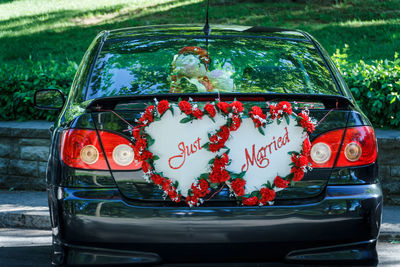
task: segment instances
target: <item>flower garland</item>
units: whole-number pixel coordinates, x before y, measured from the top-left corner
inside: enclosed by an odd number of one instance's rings
[[[181,201],[182,195],[177,189],[177,184],[167,177],[163,177],[162,173],[157,173],[154,167],[154,163],[159,157],[151,153],[148,149],[155,141],[145,132],[145,128],[155,121],[160,120],[163,114],[168,110],[173,111],[173,105],[166,100],[162,100],[153,105],[149,105],[141,117],[137,120],[138,125],[133,128],[132,132],[133,136],[136,141],[134,147],[135,158],[139,161],[142,161],[142,168],[144,172],[146,180],[150,181],[159,186],[172,201],[177,202]],[[206,103],[201,110],[197,105],[185,100],[179,100],[177,105],[181,112],[187,116],[179,122],[186,123],[196,119],[201,119],[205,115],[214,121],[214,117],[219,113],[226,117],[226,124],[222,125],[217,132],[209,135],[209,141],[203,147],[212,152],[217,154],[224,146],[229,137],[231,131],[236,131],[240,126],[244,108],[242,103],[238,101],[234,101],[229,104],[225,102],[218,101]],[[229,163],[228,150],[227,152],[217,155],[209,162],[210,166],[210,173],[204,173],[192,184],[185,201],[190,206],[196,206],[203,202],[203,198],[211,192],[211,188],[216,188],[230,179],[230,175],[225,168]]]
[[[276,195],[276,190],[286,188],[294,182],[300,181],[304,177],[304,173],[312,168],[307,158],[310,152],[311,146],[308,136],[303,143],[301,152],[290,152],[292,161],[290,174],[285,177],[276,176],[273,183],[267,182],[260,190],[245,194],[246,179],[244,179],[245,171],[238,174],[227,171],[226,167],[230,164],[229,155],[229,149],[224,146],[230,136],[230,133],[239,129],[244,116],[250,117],[253,121],[255,127],[264,135],[263,127],[276,120],[279,125],[284,118],[289,125],[289,117],[295,117],[297,125],[303,127],[305,132],[312,133],[315,128],[315,124],[308,115],[308,111],[302,111],[297,115],[292,110],[291,103],[284,101],[280,102],[276,105],[269,105],[269,111],[265,114],[259,106],[253,106],[250,110],[246,110],[241,102],[236,100],[230,103],[220,101],[208,102],[201,108],[189,101],[179,100],[177,105],[181,112],[187,116],[179,122],[186,123],[207,116],[213,121],[218,112],[226,118],[226,123],[219,128],[215,133],[210,133],[208,142],[202,147],[217,154],[209,163],[209,173],[202,173],[191,186],[184,201],[190,206],[198,206],[211,191],[211,188],[216,188],[222,184],[227,184],[231,191],[243,205],[251,206],[271,204]],[[163,114],[170,109],[172,113],[174,104],[170,104],[167,100],[162,100],[153,105],[149,105],[137,121],[138,125],[133,128],[132,135],[136,141],[134,147],[135,158],[142,162],[142,168],[146,179],[159,186],[170,199],[175,202],[180,202],[183,196],[177,189],[178,185],[168,178],[157,172],[154,167],[154,161],[160,158],[156,155],[153,155],[148,149],[155,141],[145,132],[145,128],[155,121],[160,120]]]
[[[311,165],[308,161],[308,157],[311,149],[311,145],[308,134],[313,132],[315,128],[315,122],[308,116],[308,112],[303,110],[298,115],[293,112],[290,102],[283,101],[275,105],[269,105],[269,111],[265,115],[259,106],[253,106],[248,113],[249,117],[253,120],[255,128],[259,129],[260,133],[264,135],[262,127],[273,122],[273,120],[277,120],[278,126],[284,118],[289,125],[290,117],[295,117],[298,126],[301,126],[307,134],[307,136],[303,142],[301,152],[288,152],[291,156],[291,172],[285,177],[276,176],[272,184],[268,181],[260,190],[254,191],[249,194],[245,195],[245,188],[246,182],[243,178],[244,172],[235,175],[231,174],[231,178],[228,183],[235,196],[246,206],[263,205],[272,204],[275,198],[277,190],[286,188],[296,182],[302,180],[302,179],[307,171],[311,170]]]

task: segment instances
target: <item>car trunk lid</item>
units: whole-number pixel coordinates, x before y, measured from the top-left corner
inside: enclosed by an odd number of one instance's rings
[[[321,134],[328,131],[340,128],[345,128],[348,120],[349,114],[353,112],[351,108],[352,104],[347,98],[336,96],[275,94],[271,95],[250,94],[248,95],[237,95],[236,98],[245,103],[250,103],[256,105],[265,105],[266,101],[274,102],[283,100],[292,102],[296,107],[308,109],[311,117],[317,121],[317,125],[315,131],[310,136],[311,141]],[[177,101],[180,96],[174,95],[163,95],[161,96],[143,96],[121,97],[113,97],[98,99],[88,105],[87,110],[92,113],[92,118],[98,130],[109,131],[116,132],[130,140],[134,141],[131,134],[132,127],[136,125],[136,121],[141,115],[148,103],[154,98],[161,99],[165,98],[172,102]],[[115,181],[122,194],[129,200],[147,202],[172,202],[167,198],[165,198],[163,191],[153,184],[147,182],[141,169],[124,171],[112,169],[110,170]],[[287,204],[297,200],[317,199],[324,190],[331,174],[332,169],[326,168],[324,169],[314,169],[306,173],[302,180],[289,187],[284,190],[277,192],[276,199],[276,203]],[[209,195],[205,197],[206,203],[222,203],[226,205],[227,201],[235,206],[235,199],[229,192],[227,186],[221,186],[212,190]],[[217,97],[207,94],[194,96],[194,101],[201,102],[214,100]],[[232,101],[235,96],[224,96],[223,101]],[[301,110],[294,110],[297,113]]]

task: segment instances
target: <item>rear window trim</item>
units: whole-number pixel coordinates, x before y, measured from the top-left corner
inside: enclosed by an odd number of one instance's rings
[[[162,99],[173,100],[186,99],[199,97],[220,99],[222,101],[231,101],[231,99],[240,98],[262,97],[265,101],[282,100],[292,100],[296,101],[303,100],[309,100],[325,102],[335,102],[334,105],[329,106],[324,103],[326,108],[337,108],[354,106],[353,102],[348,98],[342,95],[311,94],[289,94],[267,93],[190,93],[179,93],[173,94],[168,93],[164,94],[131,95],[111,96],[92,99],[85,108],[89,112],[107,110],[113,110],[118,102],[122,100],[147,100],[151,101],[156,98],[160,100]]]
[[[304,43],[313,44],[313,42],[307,39],[294,38],[286,37],[268,36],[250,35],[207,35],[209,36],[203,35],[159,35],[155,36],[136,36],[122,37],[104,40],[106,47],[110,43],[116,43],[126,41],[138,40],[153,39],[163,39],[174,38],[197,39],[230,39],[234,38],[259,39],[278,40],[289,41],[300,42]]]
[[[320,50],[317,44],[307,35],[301,32],[307,39],[303,39],[282,37],[263,36],[241,35],[177,35],[169,35],[147,36],[133,36],[122,38],[111,39],[107,39],[110,31],[105,31],[100,44],[96,52],[96,55],[90,67],[89,76],[90,77],[87,82],[84,94],[84,101],[93,100],[92,102],[97,100],[92,98],[88,98],[88,95],[95,65],[96,65],[99,55],[108,44],[126,41],[136,40],[155,39],[178,38],[195,39],[193,38],[212,39],[227,39],[232,38],[265,39],[281,41],[291,41],[305,43],[313,45],[324,62],[325,67],[327,68],[338,90],[339,95],[324,95],[327,96],[344,96],[343,91],[338,82],[331,68],[327,64],[326,59]],[[268,93],[258,93],[264,95],[264,94],[268,95]],[[153,94],[148,96],[157,97]],[[237,93],[243,95],[247,93]],[[130,96],[137,96],[135,95],[127,95]],[[296,94],[299,95],[305,95],[303,94]],[[174,95],[173,93],[168,95]]]

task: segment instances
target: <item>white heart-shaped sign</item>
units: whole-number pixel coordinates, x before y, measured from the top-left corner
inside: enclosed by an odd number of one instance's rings
[[[163,115],[160,120],[152,122],[145,130],[146,134],[151,136],[155,142],[147,149],[152,153],[158,157],[154,162],[154,168],[165,177],[167,177],[173,182],[178,182],[177,190],[186,198],[188,192],[192,185],[201,174],[209,172],[209,161],[215,157],[215,154],[202,147],[209,141],[208,133],[216,131],[222,125],[226,124],[226,119],[220,114],[215,115],[213,122],[208,116],[203,116],[202,119],[196,119],[186,123],[179,122],[187,117],[178,107],[174,106],[173,111],[167,110]]]
[[[161,100],[156,106],[150,105],[137,121],[138,125],[131,130],[135,140],[134,151],[136,159],[142,162],[142,168],[147,179],[160,187],[171,200],[179,202],[182,195],[189,206],[199,205],[211,189],[225,183],[244,205],[270,205],[275,197],[275,192],[283,189],[293,182],[299,181],[310,168],[307,157],[311,146],[307,134],[315,129],[315,123],[309,118],[308,112],[303,111],[298,114],[293,113],[290,103],[283,101],[269,107],[269,112],[265,115],[259,106],[254,106],[247,110],[240,101],[229,103],[218,101],[204,105],[201,109],[196,105],[182,99],[178,104],[171,104],[166,100]]]
[[[297,125],[295,117],[289,116],[288,119],[289,124],[283,118],[278,125],[278,120],[273,120],[273,122],[264,126],[260,126],[265,134],[263,136],[255,126],[251,118],[243,119],[241,127],[236,131],[231,133],[231,138],[227,141],[226,146],[230,148],[229,156],[231,163],[226,169],[231,172],[236,173],[246,172],[242,178],[246,181],[245,194],[250,194],[254,191],[258,191],[268,182],[272,185],[276,176],[284,177],[290,174],[292,161],[289,152],[294,151],[301,151],[303,142],[307,136],[302,126]],[[283,189],[281,188],[275,188],[275,192]]]

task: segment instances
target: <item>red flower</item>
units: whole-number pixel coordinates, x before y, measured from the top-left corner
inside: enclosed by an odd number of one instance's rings
[[[168,110],[170,107],[169,102],[166,100],[162,100],[158,103],[157,108],[157,109],[161,116],[166,110]]]
[[[139,126],[144,126],[148,125],[149,122],[153,122],[154,120],[153,114],[152,112],[154,107],[155,106],[153,106],[151,106],[147,108],[145,112],[142,116],[138,121],[139,121]]]
[[[224,125],[220,127],[220,130],[218,134],[224,142],[224,144],[226,140],[228,140],[230,132],[228,127]]]
[[[216,113],[216,109],[215,109],[214,105],[213,105],[209,103],[207,103],[204,108],[204,109],[211,117],[215,117]]]
[[[239,116],[234,115],[233,117],[232,115],[232,122],[229,128],[230,131],[235,131],[239,128],[241,124],[241,120]]]
[[[218,143],[210,143],[209,148],[210,152],[216,152],[220,150],[222,147],[223,149],[224,144]]]
[[[311,148],[311,144],[309,140],[309,138],[306,138],[303,142],[303,153],[305,156],[309,156],[310,154]]]
[[[232,109],[233,113],[237,114],[241,112],[243,112],[244,108],[242,103],[238,101],[233,101],[230,105],[230,106]]]
[[[146,139],[139,138],[136,140],[135,147],[138,151],[141,151],[145,149],[147,144],[147,143]]]
[[[200,189],[200,190],[204,196],[206,195],[210,192],[209,188],[209,184],[205,179],[201,179],[198,184],[198,185]]]
[[[203,115],[203,112],[199,109],[197,108],[193,110],[192,115],[199,119],[201,119]]]
[[[265,124],[267,122],[263,121],[266,120],[266,115],[264,114],[263,113],[261,108],[257,106],[253,106],[251,109],[251,111],[249,113],[251,117],[256,124],[255,128],[256,127],[257,128]]]
[[[303,111],[297,115],[301,118],[299,123],[307,132],[311,133],[315,130],[315,126],[313,122],[310,119],[307,113]]]
[[[298,168],[302,168],[308,165],[308,158],[306,156],[300,155],[298,158],[297,163],[296,161],[296,165]]]
[[[228,103],[224,102],[219,102],[218,101],[217,106],[220,110],[226,114],[228,114],[229,113],[228,108],[230,107]]]
[[[219,139],[218,135],[216,134],[212,135],[210,138],[210,142],[213,143],[217,143]]]
[[[262,197],[260,201],[264,206],[267,202],[274,200],[276,194],[275,191],[268,188],[262,188],[260,191],[260,193]]]
[[[243,196],[245,192],[245,191],[244,187],[246,183],[247,182],[243,179],[238,178],[231,182],[231,187],[233,191],[234,191],[237,196]]]
[[[307,132],[311,133],[314,132],[315,128],[315,124],[308,120],[308,122],[307,120],[304,124],[305,126],[302,125],[304,129],[305,128],[307,131]]]
[[[270,114],[272,119],[275,119],[276,117],[276,107],[275,105],[271,105],[269,106],[270,110]]]
[[[213,168],[209,176],[210,181],[213,183],[221,183],[225,182],[230,179],[230,175],[229,174],[224,168],[222,169],[217,168]]]
[[[229,163],[229,158],[227,154],[225,153],[224,152],[221,156],[221,162],[226,165]]]
[[[141,166],[144,173],[148,173],[150,170],[150,165],[145,161],[143,161],[142,164],[142,166]]]
[[[172,188],[172,189],[166,192],[171,200],[174,202],[180,202],[180,196],[178,196],[178,194],[175,189],[176,188]]]
[[[133,138],[134,137],[137,141],[140,137],[140,131],[141,127],[139,126],[135,126],[132,131]]]
[[[211,152],[215,152],[224,147],[225,144],[229,137],[230,132],[228,127],[224,125],[222,126],[221,126],[219,131],[215,134],[210,137],[210,140],[209,149]]]
[[[163,184],[162,182],[162,187],[165,192],[167,192],[171,190],[172,190],[171,182],[172,184],[171,180],[167,179],[164,179]]]
[[[190,115],[192,112],[192,108],[191,104],[187,101],[182,100],[182,101],[179,102],[178,105],[181,111],[185,113],[186,115]]]
[[[283,111],[281,112],[287,113],[289,115],[293,114],[292,113],[292,108],[290,103],[286,101],[281,101],[281,103],[280,101],[276,107],[276,111],[281,110]]]
[[[291,172],[292,174],[293,172],[294,176],[292,180],[294,181],[298,181],[302,180],[303,176],[304,178],[304,174],[303,170],[299,169],[295,167],[292,167]]]
[[[243,204],[247,206],[252,206],[257,205],[259,201],[257,197],[255,196],[254,196],[250,198],[245,198],[244,196],[243,200]]]
[[[154,173],[151,177],[151,180],[157,185],[162,185],[165,179],[159,175],[155,174]]]
[[[149,151],[147,150],[143,150],[142,153],[138,159],[140,161],[144,161],[148,159],[153,158],[153,154]]]
[[[155,106],[153,105],[151,105],[147,107],[145,111],[145,114],[152,114],[154,110]]]
[[[208,182],[206,180],[202,179],[201,179],[196,186],[192,184],[191,188],[193,193],[193,197],[194,196],[198,198],[201,198],[205,196],[210,193],[209,186]]]
[[[285,180],[279,176],[276,176],[275,181],[274,179],[274,183],[277,187],[282,188],[287,188],[290,182],[286,180]]]
[[[190,206],[197,206],[197,204],[199,200],[197,196],[189,196],[189,194],[186,198],[185,202]]]
[[[297,168],[303,168],[307,166],[308,164],[308,158],[306,156],[302,155],[297,155],[293,154],[291,158],[292,162],[294,163]]]

